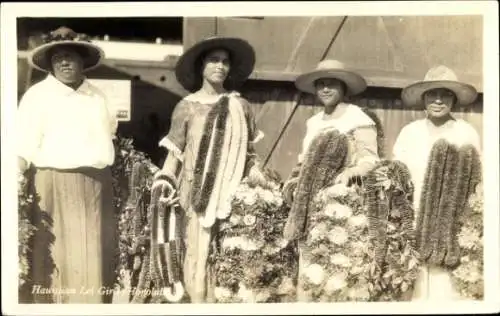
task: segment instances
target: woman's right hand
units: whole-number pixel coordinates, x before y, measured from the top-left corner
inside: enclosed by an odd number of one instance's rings
[[[22,157],[18,157],[18,173],[23,175],[25,174],[29,167],[29,165],[27,161],[23,158]]]
[[[18,170],[17,174],[18,190],[19,193],[24,192],[27,190],[27,183],[28,179],[27,178],[26,173],[29,167],[29,165],[26,160],[21,157],[18,157]]]
[[[294,178],[289,180],[284,184],[283,191],[283,193],[285,200],[288,205],[292,205],[293,201],[295,197],[295,193],[297,188],[298,182],[298,178]]]

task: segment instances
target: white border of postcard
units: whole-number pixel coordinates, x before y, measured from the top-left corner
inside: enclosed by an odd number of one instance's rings
[[[498,82],[498,3],[494,1],[464,1],[346,2],[237,2],[158,2],[126,3],[120,2],[96,3],[1,3],[1,114],[2,168],[1,174],[2,230],[2,312],[7,315],[13,314],[18,315],[139,315],[144,314],[157,315],[178,314],[182,315],[199,314],[221,315],[226,314],[380,314],[470,313],[498,312],[500,308],[499,249],[499,171]],[[66,17],[199,16],[301,16],[328,15],[369,15],[373,16],[396,15],[482,15],[484,19],[483,37],[484,105],[484,163],[487,171],[484,175],[485,199],[485,301],[444,303],[438,302],[371,303],[324,303],[251,304],[245,307],[238,304],[131,305],[21,305],[17,303],[18,266],[17,253],[17,225],[16,166],[14,153],[13,118],[17,104],[17,66],[16,17]]]

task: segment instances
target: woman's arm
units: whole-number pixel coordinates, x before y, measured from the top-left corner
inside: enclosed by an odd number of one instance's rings
[[[372,126],[362,127],[356,129],[353,133],[355,145],[354,148],[355,153],[354,154],[356,158],[355,164],[352,168],[353,173],[358,176],[365,176],[369,171],[373,169],[379,160],[378,151],[377,136],[377,132],[376,127]]]
[[[24,174],[31,165],[42,140],[43,134],[43,124],[44,116],[42,112],[43,108],[38,102],[38,98],[35,94],[36,91],[28,90],[21,100],[17,112],[17,127],[16,125],[18,139],[16,145],[17,147],[18,163],[19,172]]]
[[[183,162],[183,154],[186,144],[188,125],[191,113],[190,103],[186,101],[180,101],[175,108],[172,115],[172,123],[168,135],[163,138],[159,143],[159,145],[166,148],[169,152],[161,170],[158,172],[158,176],[163,174],[171,178],[177,179],[178,175],[178,170]]]

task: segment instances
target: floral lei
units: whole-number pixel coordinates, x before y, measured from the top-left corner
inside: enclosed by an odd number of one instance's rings
[[[413,190],[407,168],[401,162],[382,161],[364,178],[364,185],[347,187],[340,185],[329,186],[328,181],[324,181],[323,188],[313,198],[313,205],[309,208],[308,222],[305,239],[300,245],[302,261],[299,279],[300,286],[307,294],[310,300],[323,302],[342,301],[386,301],[403,300],[412,288],[417,275],[419,259],[414,247],[414,233],[412,228],[413,212],[411,201]],[[337,133],[329,133],[318,137],[332,137],[340,142],[322,155],[334,157],[344,157],[342,142],[348,141]],[[303,169],[301,174],[308,174],[308,171]],[[322,164],[318,164],[318,170],[322,169]],[[299,189],[297,197],[301,194]]]
[[[484,203],[483,187],[480,183],[474,192],[470,197],[464,217],[465,221],[458,235],[458,240],[461,250],[460,263],[452,272],[452,281],[455,287],[461,294],[464,298],[480,300],[484,298],[484,281],[483,272],[484,266],[483,257],[484,253],[483,236],[483,225]]]
[[[282,237],[287,214],[287,208],[283,201],[278,183],[271,181],[264,187],[253,183],[251,179],[245,178],[233,196],[232,203],[232,212],[229,218],[221,224],[219,233],[217,237],[219,241],[218,250],[214,252],[210,260],[216,276],[215,296],[218,303],[235,303],[278,302],[293,301],[295,293],[294,278],[296,271],[295,248],[284,241]]]
[[[419,215],[417,222],[417,243],[422,261],[441,266],[451,271],[453,285],[464,298],[473,299],[482,299],[484,294],[483,265],[483,199],[481,183],[481,163],[479,153],[471,144],[459,147],[444,140],[438,140],[432,148],[422,191]]]
[[[144,273],[142,268],[149,265],[148,260],[148,237],[150,220],[148,209],[151,196],[151,188],[153,180],[153,175],[158,169],[144,153],[135,150],[132,139],[118,137],[115,141],[115,162],[112,168],[114,196],[114,204],[117,211],[118,223],[117,231],[119,240],[117,258],[118,265],[116,270],[117,278],[115,288],[124,292],[115,298],[115,303],[119,300],[123,303],[138,300],[142,302],[151,299],[151,292],[147,295],[143,294],[149,285],[148,276]]]
[[[28,288],[31,280],[30,275],[29,255],[31,251],[30,244],[33,236],[37,228],[33,224],[30,216],[33,211],[33,207],[36,200],[34,194],[29,190],[30,186],[29,179],[23,176],[18,179],[20,185],[21,191],[18,192],[18,246],[19,268],[19,281],[18,286],[21,294],[25,292],[24,290]]]

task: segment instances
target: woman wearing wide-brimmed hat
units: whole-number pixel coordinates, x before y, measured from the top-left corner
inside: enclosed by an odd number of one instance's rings
[[[32,276],[34,301],[38,303],[100,303],[109,301],[110,297],[104,297],[97,289],[104,287],[112,287],[114,280],[115,229],[112,183],[110,168],[114,161],[113,139],[118,122],[111,112],[105,97],[99,89],[88,82],[83,73],[99,65],[104,56],[102,50],[88,41],[85,36],[65,27],[61,27],[44,37],[45,43],[33,50],[28,58],[31,66],[48,74],[45,79],[29,88],[22,98],[19,105],[18,140],[19,172],[24,176],[33,175],[34,190],[40,199],[33,213],[34,220],[37,230],[33,239]]]
[[[195,303],[200,302],[213,301],[212,290],[214,286],[207,261],[212,245],[212,240],[220,220],[227,218],[230,211],[230,194],[239,184],[244,175],[252,173],[259,177],[263,177],[256,164],[256,157],[253,145],[262,135],[257,131],[253,115],[248,103],[235,91],[249,76],[253,70],[255,59],[254,51],[247,41],[237,38],[212,37],[199,42],[185,52],[176,65],[176,77],[180,84],[191,93],[177,104],[172,115],[172,124],[168,134],[159,144],[170,150],[163,168],[157,176],[154,186],[171,184],[178,189],[180,206],[185,210],[185,241],[186,249],[183,272],[185,287],[190,301]],[[182,166],[180,174],[176,173],[178,166]]]
[[[376,164],[379,160],[378,148],[379,122],[357,106],[345,101],[345,96],[353,96],[361,93],[368,87],[365,79],[358,73],[348,69],[342,62],[334,60],[325,60],[320,62],[315,70],[299,76],[295,83],[298,89],[307,93],[314,94],[323,106],[323,110],[309,119],[301,153],[298,158],[298,164],[285,184],[284,191],[291,209],[285,229],[285,239],[289,241],[298,239],[300,252],[299,267],[298,301],[312,301],[311,293],[303,285],[302,271],[308,264],[305,253],[312,249],[305,249],[303,243],[309,235],[308,219],[313,198],[319,192],[313,192],[310,183],[304,178],[322,168],[326,169],[312,181],[318,181],[319,177],[325,181],[317,189],[338,185],[346,187],[354,180],[364,177]],[[337,164],[336,170],[330,170],[313,162],[311,157],[316,156],[315,150],[322,151],[321,155],[332,157],[333,164]],[[336,132],[340,135],[338,139],[332,139],[327,149],[318,147],[318,140],[331,132]],[[332,143],[340,143],[336,148],[331,148]],[[346,156],[335,151],[345,151],[340,147],[345,149]],[[339,138],[346,140],[343,147]],[[344,157],[335,161],[337,154]]]
[[[423,80],[407,86],[402,92],[402,102],[409,107],[419,108],[426,112],[426,117],[409,124],[402,129],[393,148],[393,159],[402,161],[408,166],[415,187],[414,204],[416,219],[417,247],[425,264],[417,281],[413,296],[414,300],[445,299],[457,299],[461,296],[452,286],[450,270],[458,264],[459,256],[456,236],[459,232],[458,219],[463,212],[468,197],[471,193],[469,186],[480,181],[480,156],[481,148],[479,135],[470,124],[461,119],[453,118],[452,111],[454,107],[470,105],[477,98],[477,91],[472,85],[459,81],[455,73],[446,66],[441,65],[429,69]],[[463,191],[460,186],[465,186]]]

